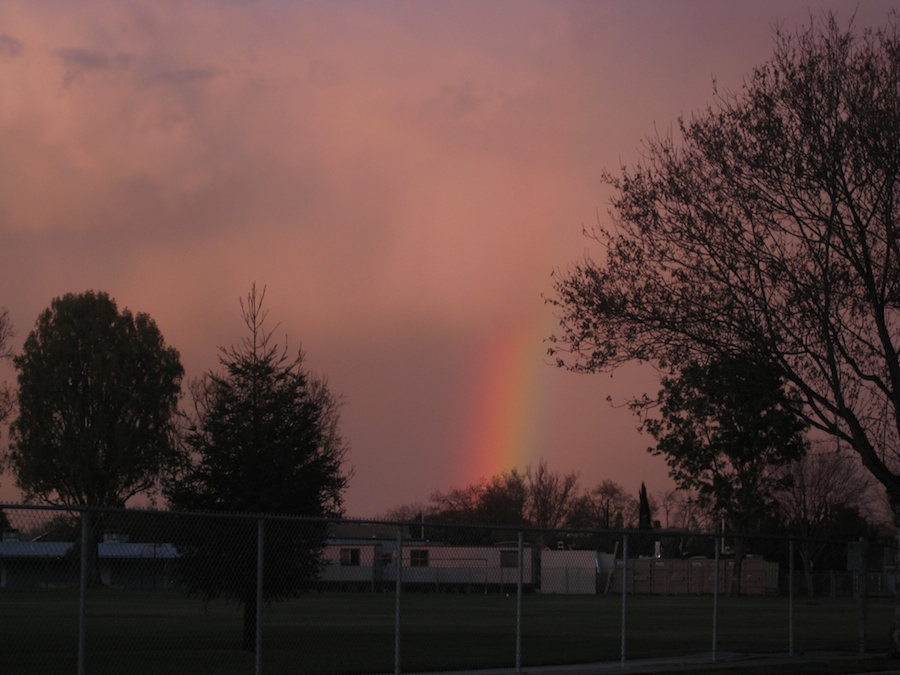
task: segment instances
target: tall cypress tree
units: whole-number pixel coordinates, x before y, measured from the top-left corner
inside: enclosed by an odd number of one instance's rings
[[[639,529],[652,529],[652,515],[646,488],[645,484],[642,481],[639,497]]]

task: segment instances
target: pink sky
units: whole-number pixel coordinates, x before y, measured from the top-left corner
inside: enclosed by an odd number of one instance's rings
[[[636,367],[610,376],[576,376],[548,365],[544,341],[556,324],[541,296],[552,294],[551,275],[591,249],[580,228],[607,216],[601,172],[638,159],[641,137],[669,131],[675,117],[707,106],[714,76],[723,88],[737,89],[752,66],[769,58],[776,21],[791,29],[830,7],[845,22],[858,3],[775,0],[735,3],[718,0],[355,2],[206,1],[64,2],[14,1],[0,3],[0,277],[19,346],[50,299],[68,292],[106,290],[121,306],[151,314],[193,378],[217,364],[217,349],[242,337],[238,300],[255,283],[266,286],[269,315],[291,347],[304,347],[310,367],[347,398],[342,418],[356,473],[345,496],[349,515],[366,517],[543,457],[554,471],[578,471],[584,488],[612,478],[636,495],[643,480],[652,494],[670,487],[663,460],[649,455],[630,413],[605,401],[658,388],[650,373]],[[892,3],[866,0],[855,9],[858,27],[884,24]],[[0,500],[18,499],[11,476],[0,478]]]

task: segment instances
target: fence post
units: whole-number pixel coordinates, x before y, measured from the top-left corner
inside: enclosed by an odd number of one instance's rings
[[[403,553],[403,540],[402,525],[398,524],[397,529],[397,550],[395,580],[395,652],[394,656],[395,664],[395,675],[400,675],[401,671],[401,607],[402,585]]]
[[[628,566],[628,535],[626,532],[623,536],[623,546],[622,559],[623,563],[622,580],[622,594],[621,617],[621,666],[624,667],[626,663],[626,641],[627,609],[627,588]]]
[[[792,539],[789,542],[789,579],[788,586],[789,608],[789,655],[793,657],[795,653],[794,646],[794,576],[795,572],[794,567],[794,543]]]
[[[858,629],[859,651],[860,655],[865,654],[866,646],[867,594],[868,560],[867,542],[864,537],[860,537],[859,541],[860,547],[860,567],[858,585]]]
[[[719,577],[720,579],[720,550],[723,539],[717,536],[714,540],[714,563],[713,586],[713,605],[712,636],[711,653],[712,661],[717,661],[717,633],[718,611]]]
[[[524,534],[521,529],[518,533],[518,567],[517,590],[516,631],[516,673],[521,673],[522,649],[522,616],[523,594],[524,570]]]
[[[78,662],[78,675],[85,675],[86,671],[86,596],[90,571],[88,565],[89,556],[90,522],[89,510],[85,509],[81,511],[81,538],[80,561],[79,604]]]
[[[262,675],[263,669],[263,639],[264,579],[264,560],[265,522],[263,518],[259,518],[257,522],[257,570],[256,593],[256,632],[255,669],[256,675]]]

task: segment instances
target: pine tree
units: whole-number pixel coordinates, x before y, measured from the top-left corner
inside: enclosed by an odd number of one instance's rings
[[[350,476],[342,467],[347,449],[338,431],[339,400],[328,389],[325,382],[312,376],[304,367],[302,352],[293,359],[271,342],[271,333],[262,329],[266,313],[261,310],[265,291],[258,295],[254,286],[241,310],[250,334],[237,346],[221,352],[222,374],[211,373],[194,391],[197,416],[184,441],[193,457],[166,488],[171,507],[181,510],[324,517],[342,514],[342,493]],[[243,649],[254,652],[256,645],[257,550],[256,519],[204,519],[186,530],[180,546],[181,571],[190,590],[208,600],[224,595],[244,605]],[[266,521],[263,596],[267,601],[294,597],[317,575],[326,535],[325,523],[272,519]]]

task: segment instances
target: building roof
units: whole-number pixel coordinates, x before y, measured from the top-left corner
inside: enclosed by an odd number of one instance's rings
[[[101,559],[172,559],[178,557],[177,550],[174,545],[166,543],[159,544],[149,543],[114,542],[103,542],[98,545],[98,554]],[[12,540],[0,541],[0,558],[60,558],[70,554],[76,545],[74,542],[35,542]]]

